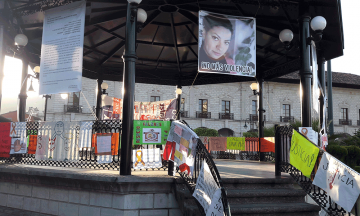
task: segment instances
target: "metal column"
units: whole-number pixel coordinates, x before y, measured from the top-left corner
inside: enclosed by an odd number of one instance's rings
[[[258,122],[258,131],[259,143],[259,147],[260,161],[264,161],[264,155],[265,154],[261,153],[261,139],[259,138],[264,138],[264,118],[263,114],[265,110],[264,111],[263,104],[263,85],[264,81],[263,79],[259,79],[258,84]]]
[[[98,79],[97,82],[97,92],[96,109],[96,116],[99,121],[101,118],[101,110],[102,112],[101,105],[102,99],[101,95],[102,97],[102,92],[101,85],[103,82],[103,80],[102,79]]]
[[[127,9],[126,32],[125,55],[123,55],[124,66],[123,75],[123,114],[122,125],[121,148],[120,175],[131,175],[131,153],[133,141],[133,127],[134,105],[135,79],[135,74],[136,58],[137,60],[135,45],[136,47],[136,31],[137,9],[137,4],[128,4]]]
[[[334,133],[333,108],[332,88],[332,77],[331,64],[331,60],[328,60],[327,63],[327,78],[328,96],[328,113],[329,131],[329,135],[333,135]]]
[[[18,121],[21,122],[25,122],[26,105],[27,93],[26,95],[27,87],[28,69],[28,61],[26,57],[25,50],[23,50],[23,54],[22,61],[23,65],[22,66],[22,73],[21,84],[21,88],[19,96],[18,116]]]
[[[317,62],[318,64],[318,74],[322,91],[324,95],[320,94],[319,100],[320,104],[320,113],[319,111],[320,116],[320,120],[319,124],[321,128],[324,120],[325,122],[325,119],[323,119],[324,111],[323,113],[324,103],[324,96],[325,96],[326,92],[325,72],[325,59],[323,56],[322,52],[319,51],[318,54]]]
[[[44,98],[45,96],[45,104],[44,117],[44,121],[46,121],[47,109],[47,104],[49,97],[51,100],[51,95],[43,95]]]
[[[301,83],[300,83],[302,91],[301,106],[301,119],[303,127],[312,127],[312,120],[311,116],[312,106],[311,102],[312,96],[311,83],[312,75],[310,67],[310,47],[307,43],[307,40],[310,36],[310,25],[309,27],[310,17],[305,15],[299,19],[300,33],[299,32],[300,38],[300,58],[301,66],[300,71]]]

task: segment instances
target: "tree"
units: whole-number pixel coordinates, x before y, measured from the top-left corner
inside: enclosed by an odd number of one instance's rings
[[[199,136],[217,137],[219,136],[218,133],[218,131],[214,129],[204,128],[198,128],[194,129],[194,132]]]

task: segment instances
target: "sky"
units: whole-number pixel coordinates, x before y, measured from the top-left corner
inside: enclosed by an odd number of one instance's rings
[[[332,60],[332,71],[336,72],[349,73],[360,75],[360,69],[358,69],[356,62],[360,60],[360,43],[358,40],[360,33],[359,23],[360,15],[357,10],[360,6],[360,0],[342,0],[342,12],[344,35],[345,44],[344,55]],[[21,60],[7,56],[5,60],[3,86],[2,84],[3,97],[1,103],[1,107],[0,114],[11,111],[15,111],[17,109],[18,97],[19,92],[20,92],[22,64]],[[26,109],[27,111],[31,107],[37,107],[42,112],[44,109],[45,99],[38,95],[39,86],[38,81],[34,79],[33,82],[33,87],[37,92],[34,94],[28,94]],[[32,79],[28,79],[27,86],[27,90],[29,87]],[[28,72],[30,74],[34,74],[30,66]]]

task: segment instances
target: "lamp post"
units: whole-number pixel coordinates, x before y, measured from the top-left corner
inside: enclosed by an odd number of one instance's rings
[[[96,109],[96,115],[97,119],[101,119],[101,109],[102,93],[101,88],[102,90],[101,86],[103,82],[103,80],[102,79],[98,79],[97,82],[97,92]]]
[[[301,106],[301,119],[303,127],[311,127],[312,122],[311,119],[311,113],[312,109],[311,104],[311,98],[312,94],[311,87],[311,83],[312,75],[310,67],[310,49],[311,41],[318,42],[322,39],[322,33],[326,26],[326,21],[324,17],[318,16],[314,17],[309,24],[311,17],[304,15],[299,19],[300,32],[299,33],[300,37],[300,41],[299,45],[300,49],[300,57],[301,67],[300,69],[301,83],[300,83],[302,91]],[[280,32],[279,37],[280,41],[284,43],[286,49],[291,49],[291,43],[293,38],[293,34],[291,30],[286,29]],[[310,25],[316,35],[310,36]],[[301,9],[306,9],[306,5],[301,5]]]
[[[43,94],[43,98],[45,98],[45,102],[44,115],[44,121],[46,121],[47,113],[47,107],[48,99],[51,99],[51,95],[46,95],[48,94],[44,95]],[[35,78],[38,79],[39,79],[40,71],[40,66],[35,66],[33,70],[35,74]],[[32,87],[32,86],[33,85],[29,86]]]
[[[260,78],[259,79],[258,83],[252,83],[249,87],[253,90],[253,94],[258,96],[258,101],[257,99],[258,107],[258,129],[259,147],[260,157],[260,161],[262,161],[264,160],[264,156],[261,152],[261,145],[260,138],[264,138],[264,127],[263,114],[265,111],[263,107],[263,84],[264,80]]]
[[[131,175],[131,153],[133,141],[133,127],[134,105],[135,79],[135,68],[137,59],[135,45],[136,47],[136,42],[137,22],[145,22],[147,17],[146,12],[142,9],[138,9],[138,5],[142,0],[128,0],[127,10],[126,31],[125,53],[123,56],[124,65],[123,74],[123,114],[122,125],[121,148],[120,175]],[[142,26],[139,23],[138,26]]]

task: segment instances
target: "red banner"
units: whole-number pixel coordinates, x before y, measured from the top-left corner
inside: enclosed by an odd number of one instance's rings
[[[10,130],[10,122],[3,122],[5,123],[0,123],[0,157],[10,158],[11,143]]]
[[[260,151],[263,152],[271,152],[275,153],[275,143],[274,143],[263,138],[261,138],[261,146]]]
[[[36,153],[37,141],[37,135],[29,135],[29,141],[28,150],[28,154],[34,154]]]

